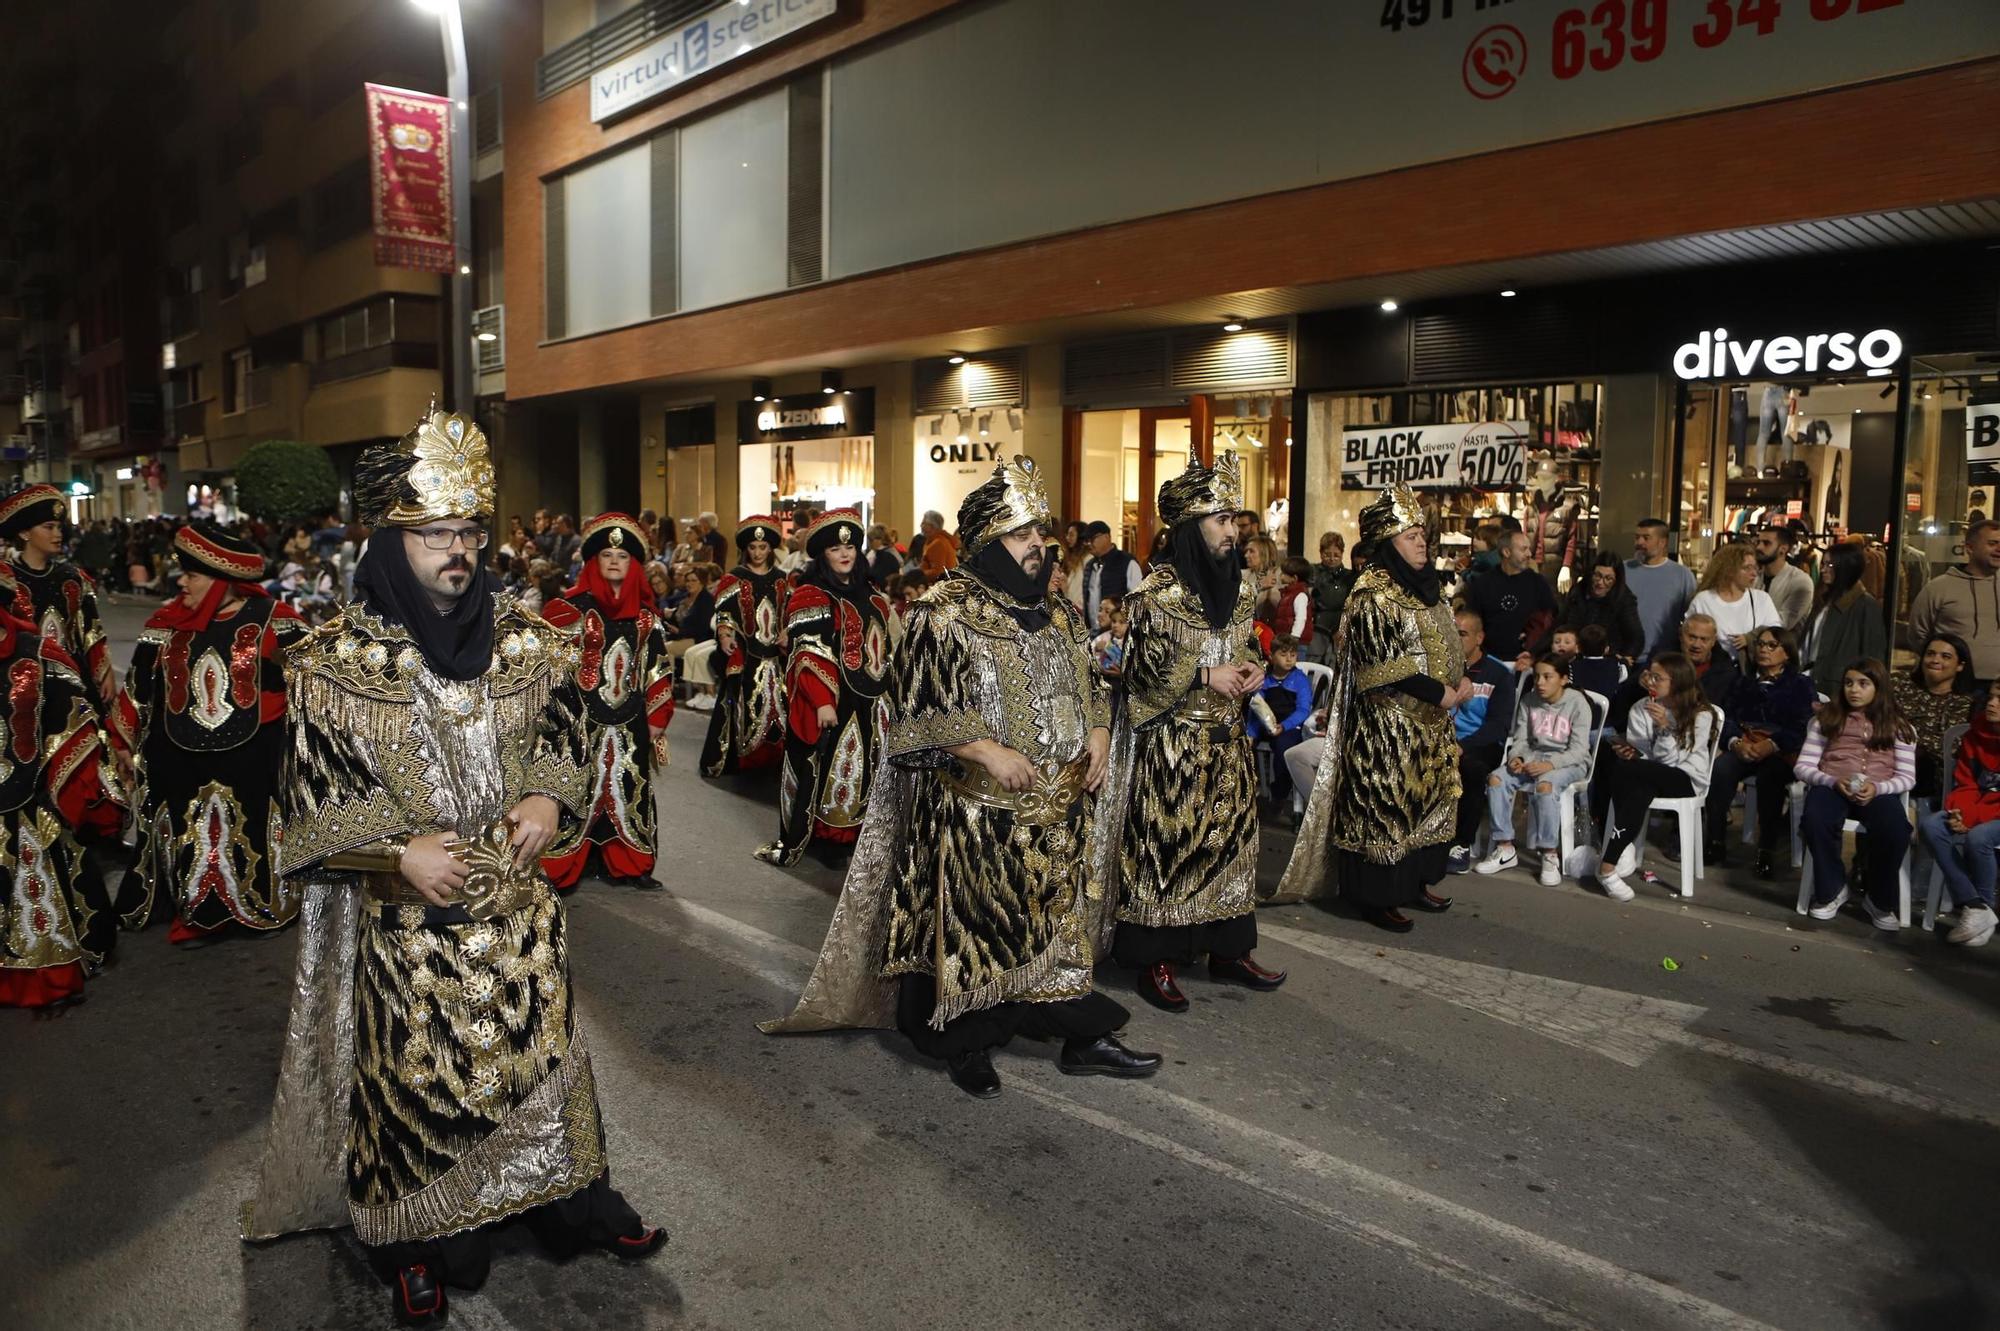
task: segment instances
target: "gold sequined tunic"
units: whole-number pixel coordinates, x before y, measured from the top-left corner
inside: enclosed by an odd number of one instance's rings
[[[366,1245],[422,1240],[473,1228],[579,1191],[604,1171],[606,1161],[590,1063],[569,988],[562,907],[545,879],[495,919],[474,920],[461,909],[377,904],[360,892],[360,875],[324,869],[327,857],[389,837],[448,831],[474,836],[528,794],[548,794],[573,817],[588,803],[587,729],[575,680],[576,641],[502,595],[496,609],[494,666],[483,678],[461,683],[433,675],[407,635],[354,607],[312,633],[290,655],[292,700],[283,799],[282,871],[306,886],[300,965],[269,1149],[245,1221],[246,1238],[350,1221]]]
[[[1259,661],[1253,626],[1254,592],[1244,579],[1228,624],[1220,630],[1210,627],[1199,596],[1167,563],[1154,568],[1124,603],[1131,627],[1124,673],[1127,698],[1120,752],[1130,751],[1130,795],[1119,847],[1118,923],[1150,927],[1198,925],[1231,918],[1252,911],[1258,848],[1255,769],[1241,702],[1195,684],[1201,667]]]

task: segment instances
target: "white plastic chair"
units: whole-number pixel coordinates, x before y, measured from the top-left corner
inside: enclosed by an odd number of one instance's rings
[[[1635,844],[1636,857],[1643,858],[1648,828],[1653,813],[1670,815],[1676,819],[1680,853],[1680,882],[1677,892],[1684,899],[1691,899],[1693,883],[1705,878],[1705,838],[1703,825],[1705,794],[1654,799],[1641,822]],[[1706,709],[1712,720],[1708,757],[1711,771],[1715,760],[1724,723],[1722,708],[1711,705]]]
[[[1908,927],[1911,922],[1912,883],[1910,854],[1906,851],[1899,869],[1898,877],[1899,891],[1898,919],[1901,926]],[[1800,887],[1795,912],[1806,916],[1812,903],[1813,889],[1812,860],[1809,848],[1803,858]],[[1841,834],[1858,833],[1863,829],[1857,820],[1850,818],[1843,821]],[[1910,795],[1904,794],[1902,804],[1906,819],[1910,819],[1914,837],[1915,824]]]
[[[1575,828],[1580,800],[1586,819],[1588,815],[1588,791],[1594,771],[1601,735],[1608,713],[1608,699],[1602,694],[1587,690],[1580,690],[1592,711],[1591,729],[1593,738],[1583,776],[1560,792],[1559,861],[1566,867],[1576,844]]]
[[[1312,707],[1315,714],[1330,706],[1336,675],[1330,666],[1301,660],[1298,667],[1307,674],[1312,684]],[[1306,792],[1295,783],[1291,798],[1293,813],[1302,815],[1305,806]],[[1270,756],[1268,744],[1263,747],[1263,762],[1266,768],[1264,779],[1268,782],[1270,773],[1274,773],[1276,759]]]
[[[1950,794],[1958,749],[1969,727],[1963,723],[1949,728],[1944,734],[1941,749],[1943,760],[1942,786],[1939,796],[1939,809],[1943,808],[1945,799]],[[1921,926],[1927,931],[1933,931],[1944,892],[1944,874],[1941,866],[1934,859],[1930,870],[1926,903]],[[1915,837],[1913,841],[1912,853],[1921,837]]]

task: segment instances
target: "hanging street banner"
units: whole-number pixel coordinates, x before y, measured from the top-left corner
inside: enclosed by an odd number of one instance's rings
[[[1531,435],[1528,421],[1438,425],[1349,427],[1342,432],[1341,476],[1343,489],[1377,490],[1400,482],[1416,488],[1497,490],[1518,487],[1525,482],[1525,451]]]
[[[365,98],[368,117],[373,230],[376,265],[442,273],[452,272],[456,258],[450,167],[450,100],[445,97],[365,83]]]
[[[835,15],[839,0],[726,0],[722,3],[647,44],[594,70],[590,77],[591,121],[601,122],[667,94],[681,84],[761,47]]]

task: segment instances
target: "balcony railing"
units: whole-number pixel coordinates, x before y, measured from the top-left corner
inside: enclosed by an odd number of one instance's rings
[[[172,419],[174,436],[179,441],[197,440],[205,437],[207,406],[205,400],[177,405],[173,410]]]

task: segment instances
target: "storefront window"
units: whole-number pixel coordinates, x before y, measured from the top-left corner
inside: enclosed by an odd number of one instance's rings
[[[873,436],[781,443],[747,443],[739,446],[739,517],[760,513],[788,516],[805,506],[819,511],[843,506],[859,509],[864,523],[873,522],[874,498]]]
[[[1902,563],[1894,615],[1899,659],[1912,662],[1923,644],[1915,642],[1909,627],[1911,603],[1933,577],[1963,563],[1965,539],[1971,523],[2000,516],[2000,379],[1979,358],[1967,355],[1913,359],[1908,399],[1906,462],[1900,494],[1905,516],[1900,555]]]
[[[1157,495],[1159,486],[1184,471],[1191,451],[1193,411],[1182,407],[1087,411],[1083,412],[1081,476],[1074,517],[1081,522],[1101,520],[1112,526],[1122,547],[1144,557],[1158,528]],[[1217,399],[1211,456],[1237,451],[1244,482],[1245,506],[1266,515],[1267,529],[1282,532],[1285,509],[1272,507],[1272,439],[1288,428],[1271,398],[1244,400]],[[1142,463],[1149,446],[1152,455],[1150,489]],[[1226,417],[1218,412],[1223,406],[1232,410]]]
[[[1325,531],[1340,532],[1353,546],[1360,511],[1382,487],[1405,482],[1422,494],[1441,562],[1454,566],[1470,558],[1482,530],[1503,514],[1516,518],[1531,538],[1531,559],[1565,592],[1577,570],[1587,567],[1598,545],[1601,383],[1584,382],[1362,394],[1315,394],[1309,398],[1304,533],[1309,556]]]
[[[958,508],[971,491],[992,477],[995,464],[1025,451],[1022,441],[1022,416],[1019,410],[984,408],[919,416],[914,421],[914,516],[934,510],[944,517],[948,528],[955,528]]]

